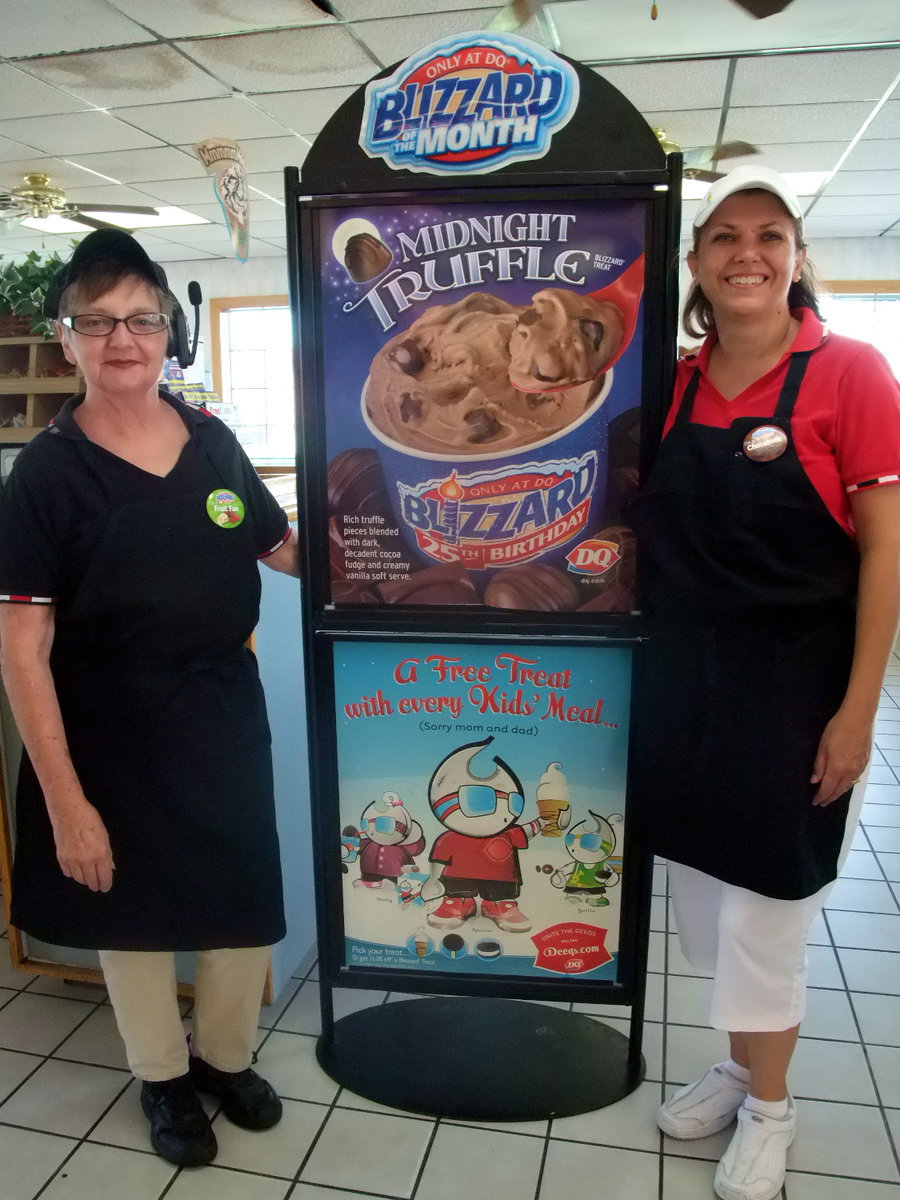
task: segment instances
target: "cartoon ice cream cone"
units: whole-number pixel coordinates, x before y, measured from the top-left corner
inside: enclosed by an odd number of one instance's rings
[[[537,803],[540,817],[544,824],[541,831],[541,837],[562,837],[562,829],[568,825],[570,807],[567,780],[559,762],[551,762],[542,776],[537,791]]]

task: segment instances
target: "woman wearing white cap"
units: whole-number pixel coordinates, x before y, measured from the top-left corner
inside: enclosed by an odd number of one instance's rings
[[[730,1033],[730,1058],[669,1097],[659,1110],[659,1125],[671,1138],[700,1138],[738,1123],[715,1177],[716,1193],[725,1200],[772,1200],[781,1190],[796,1114],[785,1080],[805,1006],[806,938],[836,876],[853,787],[866,767],[882,678],[897,628],[900,567],[900,449],[900,391],[886,362],[870,346],[825,332],[817,310],[799,203],[780,174],[765,168],[739,167],[712,186],[695,219],[686,328],[707,337],[698,354],[681,361],[663,440],[641,496],[639,520],[646,571],[643,600],[651,630],[640,774],[643,824],[653,848],[666,859],[681,946],[690,963],[713,972],[711,1024]]]

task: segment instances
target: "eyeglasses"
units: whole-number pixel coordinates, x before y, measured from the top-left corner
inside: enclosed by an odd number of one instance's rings
[[[86,314],[60,318],[62,324],[81,334],[91,336],[105,336],[111,334],[117,324],[122,323],[133,334],[143,336],[157,333],[169,328],[169,318],[166,314],[155,312],[133,314],[124,318],[118,318],[97,314]]]

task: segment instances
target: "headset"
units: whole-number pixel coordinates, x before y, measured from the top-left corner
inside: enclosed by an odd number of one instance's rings
[[[193,339],[189,334],[184,310],[170,288],[163,268],[149,259],[142,247],[126,231],[103,228],[89,235],[76,248],[70,261],[57,272],[47,289],[42,306],[44,315],[54,320],[58,318],[60,299],[66,288],[93,263],[103,261],[126,264],[133,267],[135,272],[154,283],[167,298],[172,308],[169,324],[166,357],[176,359],[182,368],[188,367],[195,361],[199,335],[199,311],[202,300],[202,291],[197,281],[188,283],[188,298],[194,309]]]

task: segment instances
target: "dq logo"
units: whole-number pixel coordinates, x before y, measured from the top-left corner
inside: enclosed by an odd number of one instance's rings
[[[620,560],[619,545],[611,541],[599,539],[586,539],[567,554],[568,570],[578,574],[598,576],[604,574]]]

